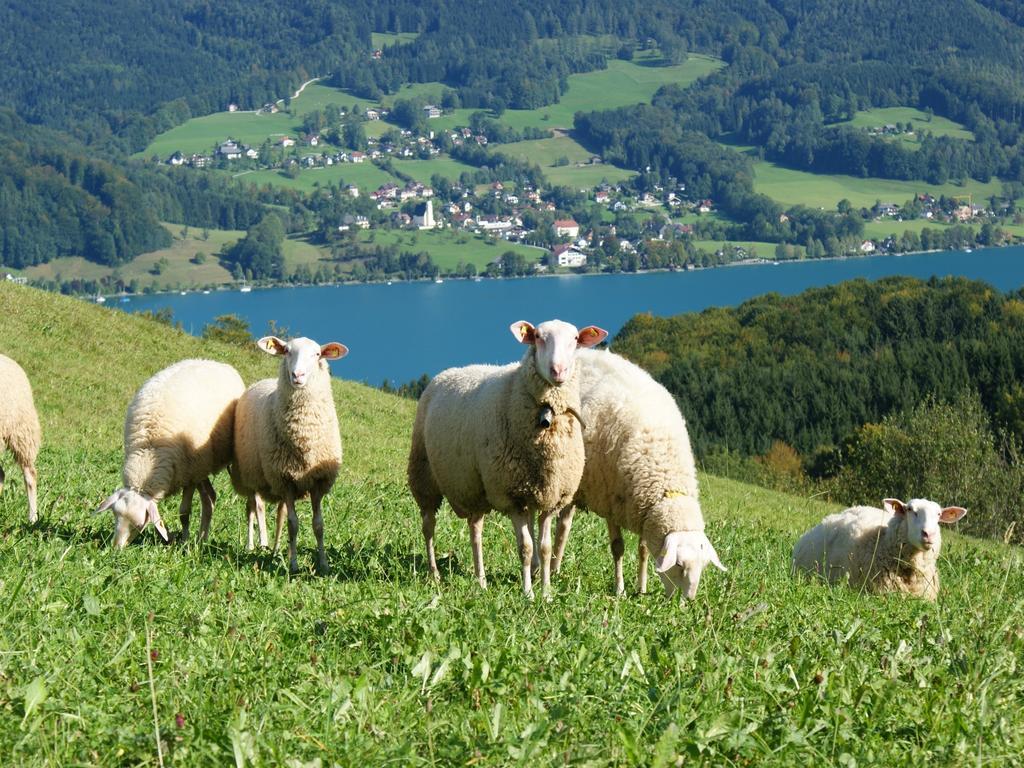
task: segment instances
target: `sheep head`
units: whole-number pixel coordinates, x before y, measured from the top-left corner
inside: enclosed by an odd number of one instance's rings
[[[902,518],[905,523],[907,541],[914,549],[921,550],[939,549],[941,545],[941,532],[938,524],[952,524],[963,518],[967,512],[965,508],[955,506],[942,508],[935,502],[925,499],[912,499],[906,503],[894,498],[883,499],[883,508],[888,512]]]
[[[109,509],[113,510],[115,526],[113,547],[122,548],[133,541],[150,521],[165,542],[169,541],[169,535],[159,513],[156,501],[144,494],[128,488],[121,488],[106,499],[96,511],[98,513]]]
[[[289,385],[297,389],[303,388],[318,370],[328,371],[327,360],[338,360],[348,353],[348,348],[337,342],[332,342],[322,345],[308,338],[297,338],[286,342],[274,336],[260,338],[256,345],[263,351],[275,356],[282,357],[282,376]]]
[[[671,596],[678,588],[686,599],[691,599],[695,597],[703,569],[710,563],[723,571],[727,570],[721,563],[713,546],[703,531],[673,531],[666,535],[655,564],[655,569],[666,589],[666,595]]]
[[[510,326],[510,331],[522,344],[533,345],[537,372],[547,383],[557,386],[571,378],[575,370],[576,352],[580,347],[592,347],[607,338],[608,332],[596,326],[587,326],[579,331],[574,325],[558,320],[550,320],[535,326],[526,321],[517,321]]]

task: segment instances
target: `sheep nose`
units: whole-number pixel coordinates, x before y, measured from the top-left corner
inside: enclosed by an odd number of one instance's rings
[[[299,385],[301,386],[304,382],[306,377],[306,373],[293,372],[291,377],[293,384]]]
[[[552,364],[550,368],[551,376],[555,382],[560,383],[565,380],[566,368],[564,365],[560,365]]]

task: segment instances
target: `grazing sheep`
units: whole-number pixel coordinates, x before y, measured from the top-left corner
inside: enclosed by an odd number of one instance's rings
[[[592,325],[582,329],[555,319],[535,327],[522,320],[509,327],[515,337],[530,348],[519,363],[502,366],[476,365],[445,370],[434,378],[419,399],[408,465],[409,486],[422,514],[422,527],[431,573],[439,578],[434,549],[435,517],[444,495],[457,515],[468,522],[473,550],[475,575],[483,588],[486,584],[482,555],[482,516],[493,508],[511,517],[521,558],[523,593],[532,597],[532,568],[542,567],[542,585],[546,594],[550,584],[551,516],[571,499],[582,475],[584,458],[576,360],[577,349],[598,344],[608,333]],[[534,513],[540,514],[540,556],[534,551]]]
[[[703,569],[710,563],[725,571],[712,544],[704,533],[704,522],[699,504],[695,464],[684,420],[672,396],[642,368],[608,351],[581,350],[577,362],[580,378],[580,394],[583,410],[586,465],[575,501],[605,519],[611,543],[617,594],[624,594],[622,527],[639,535],[638,590],[646,592],[648,551],[657,551],[656,570],[670,596],[678,588],[687,599],[695,596]],[[560,513],[553,568],[558,572],[574,514],[571,503]]]
[[[181,490],[180,518],[183,540],[187,538],[194,492],[198,489],[202,508],[199,540],[207,538],[216,495],[209,477],[227,466],[232,457],[233,425],[236,402],[244,390],[244,383],[236,370],[229,365],[211,360],[187,359],[174,364],[155,374],[142,385],[129,405],[124,426],[124,462],[122,472],[123,487],[104,500],[97,513],[112,508],[115,521],[114,546],[121,549],[132,541],[148,523],[152,523],[162,538],[168,542],[168,533],[158,511],[158,500]]]
[[[321,501],[334,485],[342,459],[342,447],[327,361],[340,359],[349,352],[344,345],[334,342],[322,345],[308,338],[297,338],[286,342],[274,336],[260,338],[256,345],[263,351],[282,358],[277,379],[266,379],[253,384],[238,401],[235,423],[235,456],[230,472],[235,491],[246,497],[249,514],[249,549],[253,546],[253,516],[259,521],[261,546],[267,545],[263,499],[283,503],[288,519],[290,573],[298,573],[296,546],[298,525],[295,502],[309,493],[313,514],[313,528],[318,548],[317,571],[323,575],[329,571],[324,547]],[[281,510],[279,506],[278,531],[281,523]]]
[[[0,392],[4,393],[0,401],[0,452],[5,446],[11,451],[15,460],[22,469],[28,500],[28,520],[30,524],[37,521],[37,477],[35,464],[41,443],[41,428],[34,404],[31,386],[27,377],[20,365],[10,358],[0,354]],[[0,466],[0,491],[2,491],[5,475]]]
[[[912,499],[906,504],[897,499],[883,499],[883,509],[864,506],[854,507],[826,517],[801,537],[794,548],[792,564],[794,572],[798,570],[818,575],[832,584],[848,576],[851,586],[863,586],[873,593],[900,592],[933,601],[937,598],[940,584],[936,564],[941,548],[941,531],[938,523],[951,524],[963,518],[967,511],[961,507],[940,508],[937,503],[924,499]]]

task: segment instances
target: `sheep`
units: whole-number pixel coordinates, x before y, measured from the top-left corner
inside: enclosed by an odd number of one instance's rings
[[[123,487],[111,494],[97,509],[97,513],[113,508],[115,526],[113,546],[124,548],[151,522],[165,543],[170,538],[158,510],[159,500],[180,490],[182,494],[179,512],[182,540],[188,539],[193,493],[199,491],[202,510],[199,541],[207,539],[216,495],[209,478],[231,462],[235,405],[244,390],[244,384],[236,369],[224,363],[201,359],[186,359],[159,371],[141,386],[128,407],[124,428]]]
[[[289,541],[289,571],[298,573],[296,546],[298,526],[295,502],[309,493],[313,515],[313,528],[317,543],[317,572],[325,575],[329,570],[323,540],[321,501],[334,485],[342,460],[342,446],[327,360],[339,360],[349,352],[343,344],[332,342],[322,345],[308,338],[298,338],[287,341],[268,335],[257,342],[258,349],[281,358],[278,377],[259,381],[249,387],[239,401],[236,414],[234,459],[230,471],[233,486],[238,493],[246,498],[249,515],[249,549],[253,548],[253,515],[259,523],[261,547],[267,544],[263,500],[279,502],[278,534],[281,526],[283,510],[287,510]]]
[[[717,553],[704,532],[704,522],[699,502],[695,464],[684,420],[672,396],[642,368],[609,351],[581,350],[577,362],[580,372],[580,395],[587,428],[584,432],[586,467],[574,502],[606,519],[614,565],[616,594],[624,594],[622,560],[624,548],[621,528],[639,534],[638,591],[645,594],[647,585],[647,563],[649,550],[659,553],[654,566],[669,596],[677,589],[689,600],[695,596],[703,569],[710,563],[725,572]],[[573,517],[573,503],[559,514],[553,569],[559,572]]]
[[[41,444],[41,429],[29,380],[19,364],[7,356],[0,354],[0,389],[4,396],[0,399],[0,451],[6,446],[11,452],[15,460],[22,469],[28,501],[28,522],[33,525],[37,519],[37,474],[35,464]],[[2,466],[0,466],[0,492],[2,492],[5,476]]]
[[[832,584],[848,576],[850,586],[862,586],[873,593],[898,592],[933,601],[937,598],[940,583],[936,565],[941,547],[941,531],[938,523],[952,524],[966,516],[966,509],[956,506],[942,508],[935,502],[925,499],[911,499],[908,503],[892,498],[883,499],[883,509],[865,506],[856,506],[826,517],[799,539],[793,551],[792,570],[817,575]]]
[[[482,553],[482,516],[493,508],[509,516],[514,527],[522,569],[522,589],[528,598],[533,596],[531,568],[541,568],[544,594],[548,595],[550,583],[551,520],[553,513],[573,497],[583,471],[583,447],[576,358],[578,349],[595,345],[607,337],[607,332],[592,325],[579,330],[567,322],[552,319],[535,327],[523,320],[509,326],[516,339],[529,347],[520,362],[504,366],[477,365],[447,369],[435,377],[419,399],[408,463],[408,485],[419,507],[430,572],[439,579],[434,547],[435,516],[444,496],[458,516],[467,520],[472,544],[475,574],[481,588],[487,588]],[[534,550],[534,513],[540,513],[540,554]]]

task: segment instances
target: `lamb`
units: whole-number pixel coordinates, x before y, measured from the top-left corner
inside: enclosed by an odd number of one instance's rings
[[[291,573],[298,573],[296,546],[298,522],[295,506],[297,500],[309,493],[313,514],[313,528],[317,543],[317,573],[326,574],[329,569],[324,548],[321,501],[334,485],[342,460],[342,446],[327,360],[339,360],[349,352],[343,344],[332,342],[322,345],[308,338],[298,338],[287,341],[268,335],[256,343],[266,353],[282,358],[277,379],[265,379],[250,386],[239,400],[236,413],[234,460],[230,469],[232,483],[237,492],[246,497],[249,516],[249,549],[253,546],[253,517],[259,522],[261,547],[267,544],[263,499],[281,503],[287,511],[289,539],[289,568]],[[279,506],[278,533],[281,525],[281,510]]]
[[[584,435],[586,466],[574,501],[606,519],[614,565],[616,594],[624,594],[622,560],[624,549],[621,528],[639,534],[639,593],[646,592],[648,551],[659,552],[655,566],[669,596],[678,588],[687,599],[695,596],[703,569],[709,563],[726,571],[704,531],[705,527],[699,502],[695,464],[684,420],[672,396],[642,368],[609,351],[581,350],[578,360],[583,418],[587,425]],[[572,503],[559,514],[553,569],[560,570],[574,512]]]
[[[533,596],[531,568],[541,568],[544,594],[550,590],[551,516],[571,499],[582,475],[584,458],[576,355],[578,349],[598,344],[608,333],[592,325],[580,330],[568,323],[553,319],[535,327],[523,320],[509,326],[516,339],[529,346],[520,362],[504,366],[477,365],[447,369],[433,379],[419,400],[408,464],[409,487],[420,509],[430,572],[439,579],[434,548],[435,516],[444,496],[458,516],[467,520],[472,544],[475,574],[481,587],[487,587],[482,555],[482,516],[494,508],[510,517],[515,531],[522,569],[522,590],[527,597]],[[539,557],[534,548],[534,514],[539,512],[541,535]]]
[[[231,462],[235,406],[245,387],[241,377],[232,366],[211,360],[186,359],[159,371],[141,386],[128,407],[124,429],[123,487],[111,494],[96,511],[101,512],[112,508],[115,522],[113,546],[122,549],[151,522],[165,542],[170,539],[158,509],[158,501],[181,490],[182,494],[179,512],[183,540],[187,539],[194,491],[199,490],[202,512],[199,541],[207,539],[216,495],[209,478]]]
[[[15,460],[22,469],[28,500],[28,520],[31,525],[37,521],[37,474],[35,464],[41,444],[41,429],[29,380],[19,364],[7,356],[0,354],[0,389],[4,396],[0,399],[0,451],[6,446],[11,452]],[[0,466],[0,492],[3,488],[5,473]]]
[[[941,547],[941,531],[938,523],[951,524],[963,519],[967,510],[956,506],[941,508],[934,501],[912,498],[908,503],[892,498],[883,499],[883,509],[865,506],[856,506],[828,516],[802,536],[793,550],[792,570],[815,574],[832,584],[847,577],[851,586],[862,586],[873,593],[898,592],[933,601],[937,598],[940,583],[936,565]]]

